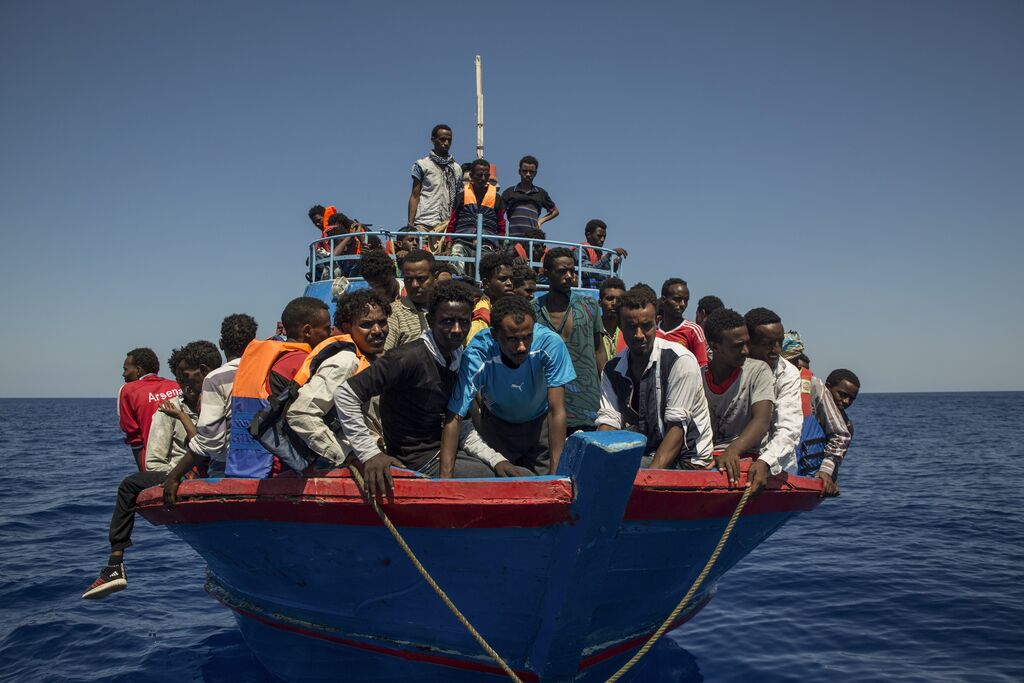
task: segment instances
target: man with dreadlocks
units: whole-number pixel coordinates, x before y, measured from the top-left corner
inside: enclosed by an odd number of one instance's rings
[[[422,231],[431,231],[448,223],[456,194],[461,190],[462,171],[460,166],[449,152],[452,142],[452,130],[447,124],[437,124],[431,132],[432,151],[426,156],[416,161],[412,167],[412,187],[408,203],[408,224]]]

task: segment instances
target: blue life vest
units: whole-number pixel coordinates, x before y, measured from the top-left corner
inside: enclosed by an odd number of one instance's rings
[[[268,451],[250,434],[249,427],[255,415],[269,406],[269,394],[265,385],[272,366],[281,354],[293,350],[302,350],[309,354],[310,348],[307,344],[272,340],[254,340],[247,346],[239,364],[232,390],[230,438],[225,473],[227,477],[253,478],[262,479],[270,474],[273,464],[273,455]]]
[[[813,373],[807,368],[801,370],[801,402],[804,419],[797,451],[798,474],[802,476],[814,476],[822,464],[827,438],[824,431],[813,414],[812,406],[811,379]]]
[[[802,476],[814,476],[822,464],[827,438],[823,430],[814,415],[810,415],[805,416],[801,432],[800,440],[797,451],[798,474]]]

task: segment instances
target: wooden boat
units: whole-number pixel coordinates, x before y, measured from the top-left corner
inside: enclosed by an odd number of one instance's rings
[[[741,497],[742,488],[728,488],[723,474],[708,471],[638,470],[645,439],[628,431],[571,435],[554,476],[467,480],[433,480],[396,468],[394,500],[381,505],[428,571],[488,642],[523,681],[602,681],[632,655],[666,618],[701,571]],[[137,510],[152,523],[166,525],[208,562],[206,591],[233,611],[245,640],[266,668],[286,681],[494,680],[505,675],[431,589],[364,498],[347,468],[301,478],[192,480],[181,484],[174,509],[163,508],[159,486],[141,493]],[[791,517],[818,504],[822,481],[783,474],[747,505],[712,572],[673,628],[693,617],[714,594],[718,579]],[[307,295],[321,298],[333,306],[333,275],[356,256],[333,256],[333,237],[325,251],[321,240],[309,246]],[[574,247],[578,271],[602,278],[618,273],[618,264],[609,259],[606,271],[584,260],[582,245],[545,240],[544,245]],[[478,270],[484,236],[478,223],[477,252],[472,258],[438,257]],[[363,233],[387,241],[396,234],[379,231]],[[531,254],[535,240],[513,237]],[[354,289],[366,285],[356,276],[348,284]]]
[[[602,681],[625,661],[661,623],[700,573],[743,491],[726,487],[724,474],[708,471],[638,470],[644,439],[627,431],[571,435],[555,476],[477,480],[431,480],[397,469],[394,500],[381,505],[423,564],[474,626],[524,681]],[[138,511],[154,524],[166,525],[207,560],[207,592],[233,610],[244,638],[266,668],[286,681],[367,680],[497,681],[503,674],[429,587],[366,502],[347,470],[334,470],[309,478],[195,480],[182,483],[174,509],[163,508],[159,487],[142,493]],[[710,576],[674,627],[693,617],[713,595],[719,578],[795,514],[817,506],[822,482],[783,474],[747,505]]]

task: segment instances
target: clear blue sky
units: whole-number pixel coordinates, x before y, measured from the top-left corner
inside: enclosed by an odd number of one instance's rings
[[[383,227],[404,224],[411,162],[428,151],[430,126],[443,121],[454,127],[456,158],[470,160],[474,142],[473,54],[483,54],[485,74],[487,157],[498,165],[503,185],[515,179],[515,161],[527,152],[541,159],[538,183],[550,191],[563,215],[548,226],[552,239],[581,238],[584,222],[598,216],[610,225],[609,243],[630,249],[625,278],[657,284],[671,275],[688,279],[693,299],[714,292],[739,311],[767,305],[802,333],[817,372],[845,365],[859,373],[866,391],[1024,389],[1021,258],[1024,254],[1024,5],[1018,2],[508,3],[7,2],[0,6],[0,266],[2,270],[0,396],[109,396],[117,390],[124,351],[142,344],[156,349],[163,363],[173,346],[202,337],[215,341],[223,315],[249,311],[269,336],[285,302],[303,292],[305,246],[315,235],[305,215],[309,205],[335,203],[348,214]]]

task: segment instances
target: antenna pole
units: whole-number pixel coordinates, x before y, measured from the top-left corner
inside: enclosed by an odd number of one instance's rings
[[[484,154],[484,110],[482,84],[482,68],[480,55],[475,55],[475,61],[476,83],[476,100],[477,108],[476,112],[477,128],[476,158],[483,158]]]

